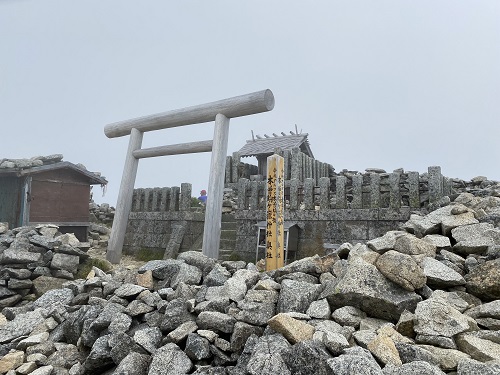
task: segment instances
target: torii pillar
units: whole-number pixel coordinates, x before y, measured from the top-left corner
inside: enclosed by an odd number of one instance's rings
[[[229,128],[229,120],[233,118],[270,111],[274,108],[274,95],[269,89],[257,92],[230,98],[218,101],[123,121],[106,125],[104,129],[105,135],[109,138],[119,137],[131,134],[130,138],[116,208],[114,220],[107,250],[107,260],[115,264],[120,262],[128,219],[131,209],[133,192],[138,166],[138,161],[142,158],[189,153],[206,152],[212,152],[208,190],[210,195],[207,201],[205,217],[202,253],[211,258],[218,259],[219,253],[224,178]],[[215,121],[213,140],[203,141],[141,149],[143,134],[145,132],[187,125],[209,122]]]

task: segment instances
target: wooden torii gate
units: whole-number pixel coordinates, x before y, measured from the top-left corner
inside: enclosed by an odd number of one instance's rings
[[[120,262],[129,214],[131,210],[133,190],[137,173],[139,159],[159,156],[205,152],[212,152],[208,190],[210,194],[206,207],[202,253],[211,258],[217,259],[219,254],[224,178],[230,118],[239,117],[270,111],[274,108],[274,95],[270,89],[190,107],[170,111],[105,125],[104,132],[108,138],[130,135],[129,143],[116,207],[114,220],[108,245],[106,259],[115,264]],[[144,132],[207,122],[215,121],[213,140],[202,141],[141,149]]]

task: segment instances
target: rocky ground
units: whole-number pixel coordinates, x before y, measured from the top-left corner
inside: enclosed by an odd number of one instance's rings
[[[159,260],[135,264],[127,261],[107,273],[95,266],[85,278],[78,279],[74,270],[90,256],[104,256],[99,252],[45,227],[4,230],[0,237],[0,309],[0,374],[86,374],[242,374],[346,374],[500,374],[500,197],[489,194],[479,196],[465,193],[426,215],[413,215],[400,231],[393,231],[366,244],[344,244],[332,254],[302,259],[273,272],[263,272],[251,263],[214,261],[196,252],[181,253],[177,259]]]

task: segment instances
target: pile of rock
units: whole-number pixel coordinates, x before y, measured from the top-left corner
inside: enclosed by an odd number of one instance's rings
[[[69,280],[59,289],[49,291],[37,300],[18,307],[3,308],[4,322],[0,324],[0,373],[15,374],[235,374],[381,374],[392,375],[417,374],[500,374],[500,229],[484,218],[500,212],[500,198],[477,198],[469,194],[462,194],[452,203],[425,216],[413,215],[402,231],[393,231],[364,245],[344,244],[333,254],[302,259],[273,272],[261,272],[252,263],[214,261],[197,252],[181,253],[177,259],[150,261],[137,271],[107,274],[96,268],[83,280]]]
[[[6,225],[0,227],[0,310],[5,307],[17,305],[24,298],[33,299],[40,296],[48,290],[61,287],[64,282],[74,279],[79,265],[88,257],[87,252],[90,243],[82,243],[72,234],[62,234],[58,232],[58,227],[53,224],[17,228],[9,231]]]
[[[111,226],[115,215],[115,208],[106,203],[100,205],[91,200],[89,204],[90,221],[94,223],[102,224]]]
[[[23,169],[42,166],[51,164],[59,162],[63,160],[63,154],[54,154],[47,156],[38,156],[30,158],[20,159],[7,159],[9,158],[0,159],[0,169]]]

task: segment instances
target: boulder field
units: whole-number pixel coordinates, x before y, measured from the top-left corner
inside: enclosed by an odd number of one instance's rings
[[[362,244],[345,243],[332,253],[301,259],[275,271],[265,272],[252,263],[212,260],[197,252],[183,252],[175,259],[148,261],[136,270],[118,267],[108,274],[95,266],[83,280],[75,278],[75,267],[87,256],[85,248],[45,227],[29,227],[6,230],[0,236],[0,374],[66,375],[117,374],[154,375],[167,374],[268,375],[286,374],[321,375],[381,374],[390,375],[431,374],[500,374],[500,229],[495,218],[500,217],[500,198],[493,196],[479,197],[464,192],[451,202],[425,215],[415,214],[399,229]]]

